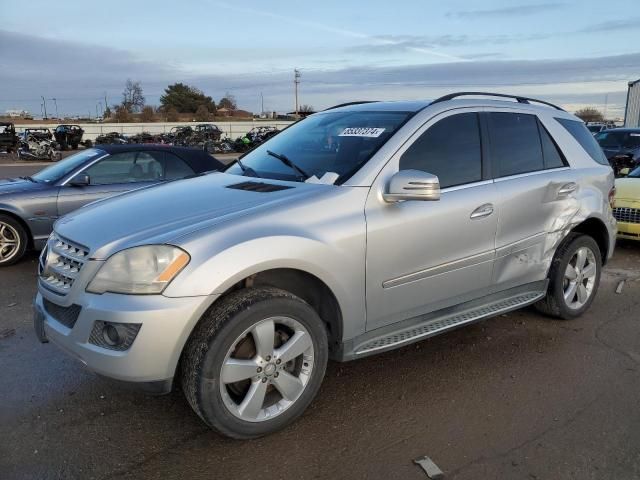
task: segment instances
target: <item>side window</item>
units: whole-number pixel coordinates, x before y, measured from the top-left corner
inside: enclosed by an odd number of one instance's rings
[[[574,138],[591,157],[594,160],[598,163],[605,165],[610,165],[600,146],[583,122],[579,121],[562,118],[555,118]]]
[[[482,158],[478,114],[474,113],[463,113],[447,117],[439,121],[427,129],[403,154],[399,163],[400,170],[414,169],[424,171],[438,176],[442,188],[478,181],[482,180]]]
[[[488,116],[491,144],[492,160],[494,167],[494,173],[496,177],[501,177],[538,171],[544,169],[544,164],[541,141],[538,131],[537,119],[535,115],[515,113],[491,112]]]
[[[567,164],[564,156],[542,123],[538,122],[540,136],[542,145],[544,160],[544,167],[547,169],[558,168],[566,166]]]
[[[174,154],[169,152],[163,152],[164,157],[165,161],[164,165],[165,169],[165,174],[164,178],[167,180],[172,180],[184,178],[191,175],[194,175],[195,173],[183,160]]]
[[[131,183],[158,180],[162,177],[162,170],[159,162],[146,152],[125,152],[112,155],[98,162],[85,170],[89,176],[91,185],[99,185],[123,183]]]

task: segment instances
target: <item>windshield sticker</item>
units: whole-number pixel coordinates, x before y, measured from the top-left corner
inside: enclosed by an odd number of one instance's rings
[[[380,136],[385,130],[385,128],[363,127],[347,127],[338,135],[344,137],[363,137],[376,138]]]

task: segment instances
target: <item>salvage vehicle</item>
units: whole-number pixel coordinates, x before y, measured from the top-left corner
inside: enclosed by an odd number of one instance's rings
[[[615,182],[616,186],[615,205],[613,213],[617,221],[618,231],[618,238],[628,239],[640,241],[640,166],[629,173],[623,178],[618,178]]]
[[[618,178],[622,169],[634,170],[638,166],[640,166],[640,128],[619,128],[599,132],[595,137],[605,154],[611,164],[615,174]]]
[[[129,143],[128,138],[122,134],[118,132],[108,132],[110,133],[102,134],[96,137],[95,142],[96,145],[123,145]]]
[[[48,128],[26,128],[20,137],[17,153],[18,158],[22,160],[39,160],[58,161],[61,155],[56,151],[57,144],[53,138],[53,135]]]
[[[170,147],[105,145],[98,148],[83,150],[31,176],[6,179],[0,179],[0,267],[10,265],[18,261],[28,249],[42,249],[56,219],[88,203],[124,192],[155,184],[183,178],[222,168],[222,164],[201,150]]]
[[[533,304],[546,314],[561,319],[577,318],[589,308],[597,292],[603,265],[613,254],[616,230],[611,208],[614,192],[614,174],[596,141],[580,119],[553,105],[538,100],[494,94],[456,93],[428,102],[368,102],[342,105],[308,116],[252,150],[222,172],[132,192],[90,205],[58,220],[40,259],[34,326],[39,339],[53,342],[98,374],[156,393],[166,393],[180,384],[190,406],[209,427],[234,438],[253,438],[281,429],[300,416],[319,390],[329,357],[342,362],[388,351],[479,320]]]
[[[18,144],[19,138],[16,132],[14,124],[10,122],[0,122],[0,149],[5,150],[8,154],[15,150]]]
[[[56,141],[60,147],[61,150],[65,150],[70,147],[73,149],[77,149],[82,142],[84,131],[79,125],[64,124],[58,125],[54,131],[54,136]]]

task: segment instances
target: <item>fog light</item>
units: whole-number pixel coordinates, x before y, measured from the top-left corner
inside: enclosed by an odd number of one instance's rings
[[[123,351],[130,348],[138,333],[142,324],[119,323],[102,321],[95,321],[91,334],[89,338],[89,343],[107,349],[119,351]]]
[[[118,346],[122,342],[122,338],[117,328],[114,325],[106,323],[102,330],[104,341],[111,346]]]

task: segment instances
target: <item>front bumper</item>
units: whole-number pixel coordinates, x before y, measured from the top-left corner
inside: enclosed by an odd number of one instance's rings
[[[618,222],[617,226],[618,228],[618,238],[634,240],[640,241],[640,223],[632,223]]]
[[[74,296],[74,304],[80,306],[80,313],[70,329],[46,310],[44,303],[44,296],[50,302],[63,307],[68,307],[66,299],[59,297],[41,286],[34,302],[36,332],[40,329],[46,340],[51,341],[92,370],[100,375],[123,382],[133,383],[144,390],[154,390],[159,394],[169,390],[183,348],[192,330],[201,316],[218,296],[206,296],[171,298],[160,295],[128,295],[108,294],[98,295],[86,293]],[[121,351],[107,349],[88,342],[95,321],[142,324],[135,339],[127,350]]]

